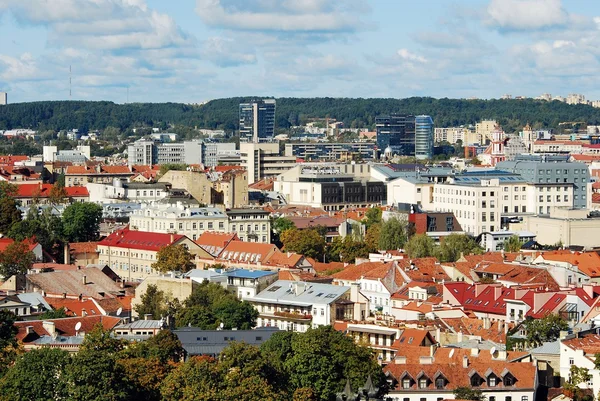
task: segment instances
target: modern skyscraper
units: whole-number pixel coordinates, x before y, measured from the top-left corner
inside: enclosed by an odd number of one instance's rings
[[[258,100],[247,103],[241,103],[239,106],[239,125],[240,139],[244,141],[256,143],[263,142],[270,140],[274,137],[274,130],[276,102],[274,99],[266,99],[264,100]]]
[[[378,150],[382,155],[389,146],[393,154],[404,156],[415,156],[415,117],[411,115],[392,114],[387,116],[381,116],[376,118],[377,137],[377,144]]]
[[[7,93],[5,92],[0,92],[0,105],[7,105],[8,103],[7,97]]]
[[[415,157],[420,160],[425,159],[431,159],[433,155],[434,133],[433,121],[431,117],[427,115],[420,115],[415,117]]]

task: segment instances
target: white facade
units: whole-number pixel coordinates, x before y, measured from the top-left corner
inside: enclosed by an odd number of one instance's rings
[[[7,105],[8,103],[7,93],[5,92],[0,92],[0,105]]]
[[[579,384],[579,388],[589,388],[593,389],[593,394],[597,394],[600,390],[600,370],[596,369],[594,362],[595,358],[594,354],[589,355],[585,353],[583,349],[579,349],[569,346],[568,341],[561,341],[560,348],[560,375],[563,379],[568,380],[570,373],[571,366],[574,365],[581,368],[587,368],[592,376],[591,382]],[[595,340],[600,342],[600,337],[597,335],[591,335],[591,337],[595,337]]]
[[[241,166],[245,168],[248,173],[248,185],[268,177],[274,177],[296,166],[296,156],[280,156],[279,147],[279,142],[273,143],[240,143]]]

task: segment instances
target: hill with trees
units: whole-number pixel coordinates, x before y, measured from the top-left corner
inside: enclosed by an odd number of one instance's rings
[[[381,98],[377,99],[329,98],[277,98],[276,126],[283,129],[304,124],[312,118],[333,118],[344,123],[346,127],[373,127],[376,116],[393,112],[431,115],[437,127],[473,124],[484,119],[497,119],[507,132],[516,131],[528,123],[537,128],[556,128],[560,122],[580,122],[584,124],[600,124],[600,110],[587,105],[570,105],[557,101],[548,102],[531,99],[490,100],[438,99],[423,97],[415,97],[403,99]],[[10,104],[0,107],[0,129],[25,128],[56,131],[76,128],[84,132],[114,127],[124,130],[139,126],[165,127],[172,125],[233,131],[237,129],[238,119],[238,106],[240,102],[251,100],[251,96],[213,100],[203,105],[192,105],[173,103],[142,103],[120,104],[104,101],[48,101]]]

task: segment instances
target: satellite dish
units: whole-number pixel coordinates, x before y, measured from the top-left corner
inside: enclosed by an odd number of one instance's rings
[[[455,350],[453,349],[451,349],[449,353],[449,358],[453,358],[452,357],[454,354]]]
[[[224,328],[224,324],[222,321],[219,326],[221,330]]]
[[[75,327],[75,331],[79,331],[81,329],[82,325],[82,324],[83,323],[79,322],[77,323],[76,323]]]
[[[116,316],[120,316],[123,310],[122,311],[122,307],[120,307],[116,312]]]
[[[496,356],[497,350],[495,346],[491,348],[490,351],[491,356],[494,357]]]

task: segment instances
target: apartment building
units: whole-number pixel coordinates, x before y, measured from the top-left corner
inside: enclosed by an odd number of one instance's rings
[[[260,209],[231,209],[226,211],[229,224],[229,232],[236,232],[241,241],[268,243],[271,243],[271,229],[270,212]]]
[[[131,145],[128,146],[128,165],[180,164],[203,164],[206,166],[214,166],[218,164],[218,157],[222,154],[228,154],[236,151],[235,143],[229,143],[207,142],[196,140],[180,142],[171,142],[172,137],[161,134],[155,134],[159,136],[152,138],[143,138],[136,141]]]
[[[269,143],[240,143],[241,166],[245,168],[248,173],[248,185],[263,179],[276,176],[295,167],[297,162],[296,156],[280,156],[279,142]]]
[[[128,166],[112,166],[99,164],[94,166],[89,166],[85,165],[79,166],[67,166],[64,174],[65,176],[65,187],[78,186],[84,186],[88,183],[103,183],[105,184],[112,183],[116,180],[120,180],[127,183],[134,174]]]
[[[360,159],[366,160],[375,158],[375,144],[363,142],[354,143],[290,143],[285,145],[285,156],[292,156],[303,159],[308,161],[313,160],[334,161]]]

